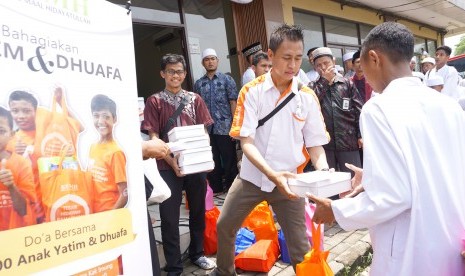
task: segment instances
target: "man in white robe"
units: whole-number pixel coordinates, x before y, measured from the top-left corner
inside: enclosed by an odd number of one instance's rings
[[[310,195],[309,199],[317,203],[317,207],[313,219],[317,223],[330,223],[335,220],[345,230],[369,228],[374,253],[370,274],[378,275],[465,275],[465,262],[461,255],[462,250],[461,239],[465,232],[465,114],[454,100],[421,84],[420,80],[412,76],[409,67],[410,60],[413,55],[414,37],[405,26],[394,22],[386,22],[374,28],[367,37],[362,47],[361,61],[368,81],[373,89],[382,93],[368,102],[363,108],[360,119],[364,148],[364,172],[358,169],[354,178],[355,185],[361,179],[361,186],[355,186],[356,191],[362,188],[363,192],[352,198],[346,198],[335,201]]]
[[[461,97],[460,92],[459,86],[461,79],[457,71],[454,67],[446,65],[448,61],[452,51],[450,47],[446,46],[442,46],[438,48],[437,47],[435,60],[436,64],[435,68],[434,68],[427,72],[425,76],[426,80],[435,75],[441,76],[444,80],[444,87],[442,93],[453,98],[457,100]]]

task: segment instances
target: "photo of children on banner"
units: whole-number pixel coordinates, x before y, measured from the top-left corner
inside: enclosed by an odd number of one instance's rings
[[[20,156],[26,160],[30,167],[33,193],[27,199],[31,211],[26,214],[32,218],[33,222],[18,224],[23,226],[73,217],[124,207],[127,202],[126,159],[124,154],[113,138],[113,129],[117,121],[115,102],[106,96],[102,95],[95,96],[90,103],[94,126],[100,137],[99,141],[91,146],[89,157],[89,164],[87,172],[81,169],[77,154],[78,136],[84,129],[82,125],[70,111],[66,102],[65,90],[63,86],[55,84],[52,99],[51,109],[38,105],[38,100],[32,93],[21,90],[17,90],[11,93],[8,99],[12,120],[11,133],[4,150],[15,158]],[[5,196],[2,202],[7,202],[9,197]],[[23,169],[21,174],[26,174],[27,169]],[[17,164],[25,163],[18,160]]]
[[[43,162],[47,163],[46,158],[54,158],[57,163],[63,147],[68,144],[66,156],[71,156],[75,154],[75,150],[78,133],[83,130],[81,125],[68,111],[62,86],[55,84],[52,100],[52,109],[51,111],[44,107],[39,107],[37,98],[31,93],[21,90],[13,91],[9,96],[8,103],[14,123],[17,128],[7,146],[8,151],[21,155],[30,161],[33,177],[33,182],[35,194],[34,202],[31,202],[35,216],[35,223],[42,223],[48,215],[44,213],[43,199],[43,193],[48,192],[47,188],[41,187],[39,174],[41,169],[39,165]],[[51,196],[47,195],[47,201]],[[58,168],[56,163],[54,167]]]
[[[93,207],[95,213],[125,207],[128,200],[126,168],[126,158],[124,153],[113,137],[113,130],[117,122],[117,110],[116,103],[106,95],[98,94],[92,98],[91,105],[91,109],[94,126],[99,134],[99,141],[91,146],[89,156],[89,161],[88,170],[92,175],[94,192]]]
[[[34,153],[34,144],[36,136],[36,123],[37,117],[42,118],[47,111],[43,108],[38,106],[38,101],[32,94],[21,90],[16,90],[9,95],[8,104],[14,124],[18,128],[13,131],[13,135],[8,143],[7,148],[8,151],[22,156],[30,161],[32,169],[34,184],[35,196],[35,202],[32,202],[37,224],[43,222],[45,216],[42,204],[42,199],[39,181],[37,161],[37,157]]]
[[[18,154],[7,149],[7,144],[14,138],[13,123],[13,119],[9,111],[0,106],[0,186],[0,231],[3,231],[35,224],[36,220],[35,214],[33,210],[34,203],[37,203],[34,180],[30,163],[27,159]]]

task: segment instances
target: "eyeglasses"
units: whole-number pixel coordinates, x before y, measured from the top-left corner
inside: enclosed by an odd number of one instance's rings
[[[172,76],[174,76],[176,74],[179,76],[183,76],[185,74],[185,70],[177,70],[167,69],[169,70],[165,70],[164,72],[169,75]]]

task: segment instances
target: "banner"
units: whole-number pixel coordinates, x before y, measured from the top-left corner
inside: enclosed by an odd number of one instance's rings
[[[102,0],[13,0],[0,2],[0,150],[0,246],[0,275],[152,275],[147,227],[145,192],[142,166],[133,40],[131,15],[124,8]]]

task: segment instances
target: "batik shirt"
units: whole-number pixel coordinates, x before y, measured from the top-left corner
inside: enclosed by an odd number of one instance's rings
[[[174,94],[166,90],[154,94],[147,99],[144,111],[144,120],[141,127],[142,130],[150,131],[159,134],[163,131],[168,120],[174,113],[182,99],[187,97],[191,99],[189,102],[184,108],[174,124],[167,131],[177,126],[186,126],[199,124],[203,124],[207,127],[213,123],[213,121],[203,100],[197,94],[183,90],[175,94]],[[171,166],[164,160],[157,160],[157,165],[159,170],[172,170]],[[168,137],[166,133],[159,138],[168,143]]]
[[[358,150],[358,139],[361,138],[359,123],[359,118],[361,110],[363,104],[363,100],[353,82],[349,79],[340,76],[336,76],[334,83],[330,85],[327,79],[321,77],[315,82],[310,82],[309,87],[314,90],[320,102],[322,114],[324,118],[327,130],[331,138],[330,142],[323,147],[327,150],[342,151],[353,151]]]
[[[210,80],[207,75],[205,75],[194,83],[194,92],[198,93],[203,98],[212,117],[214,122],[212,126],[207,129],[210,134],[224,135],[228,135],[230,130],[233,116],[231,112],[230,101],[233,100],[237,100],[238,94],[235,81],[228,75],[217,72]]]

